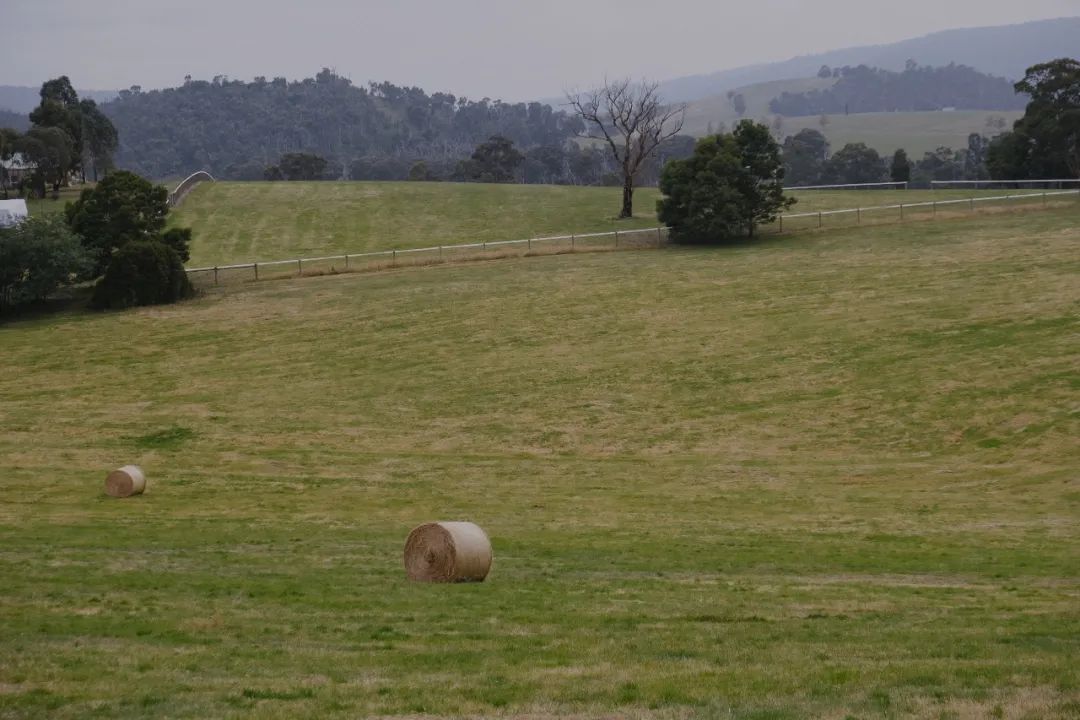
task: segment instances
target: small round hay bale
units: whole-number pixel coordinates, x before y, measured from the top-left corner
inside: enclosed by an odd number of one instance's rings
[[[144,493],[146,483],[144,472],[136,465],[127,465],[109,473],[106,478],[105,487],[106,493],[111,497],[124,498]]]
[[[404,551],[405,568],[409,579],[421,582],[482,582],[490,571],[493,557],[490,541],[482,529],[471,522],[436,522],[421,525],[412,530],[407,539]]]

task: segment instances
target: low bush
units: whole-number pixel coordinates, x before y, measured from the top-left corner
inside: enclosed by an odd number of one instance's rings
[[[194,292],[185,272],[180,255],[172,248],[157,240],[129,242],[115,252],[104,276],[95,288],[92,300],[93,307],[100,309],[118,309],[128,307],[171,303],[192,296]]]

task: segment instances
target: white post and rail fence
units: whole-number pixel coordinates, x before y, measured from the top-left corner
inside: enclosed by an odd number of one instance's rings
[[[436,264],[457,261],[491,259],[532,255],[658,248],[668,244],[668,227],[653,227],[605,232],[407,248],[303,258],[190,268],[186,271],[193,284],[201,287],[274,278],[330,274]],[[776,222],[763,228],[763,234],[781,234],[799,231],[888,224],[910,220],[952,217],[977,212],[979,208],[992,204],[1007,208],[1041,206],[1073,198],[1080,202],[1080,189],[1023,193],[1019,194],[894,204],[781,215]]]

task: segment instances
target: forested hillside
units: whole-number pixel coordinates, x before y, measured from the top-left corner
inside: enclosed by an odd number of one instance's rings
[[[182,87],[144,92],[137,89],[122,91],[117,99],[102,106],[119,131],[121,144],[116,159],[118,165],[150,177],[180,176],[202,168],[228,179],[262,179],[265,168],[277,163],[282,154],[294,152],[314,153],[331,161],[327,174],[358,179],[404,177],[413,163],[423,160],[429,169],[453,166],[494,134],[509,138],[521,149],[545,146],[560,147],[581,128],[580,121],[541,103],[511,104],[485,99],[477,101],[384,83],[362,88],[326,69],[313,78],[295,82],[257,78],[252,82],[233,81],[219,77],[210,82],[189,80]]]
[[[1026,103],[1026,97],[1017,94],[1009,80],[987,75],[967,66],[951,64],[943,67],[921,67],[910,61],[907,68],[899,73],[863,65],[832,70],[826,67],[820,69],[822,75],[831,74],[839,79],[832,87],[798,94],[784,93],[770,103],[770,110],[778,115],[791,116],[885,112],[918,112],[953,108],[961,110],[1022,110]]]

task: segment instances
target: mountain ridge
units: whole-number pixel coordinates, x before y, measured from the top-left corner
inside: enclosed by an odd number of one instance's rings
[[[857,46],[798,56],[779,62],[753,64],[715,72],[678,77],[660,83],[660,93],[668,102],[687,102],[717,95],[742,86],[816,75],[821,66],[865,65],[893,71],[902,70],[910,58],[921,65],[942,66],[952,62],[970,66],[982,72],[1017,81],[1031,65],[1064,56],[1080,57],[1080,16],[1076,16],[1009,25],[950,29],[889,44]]]

